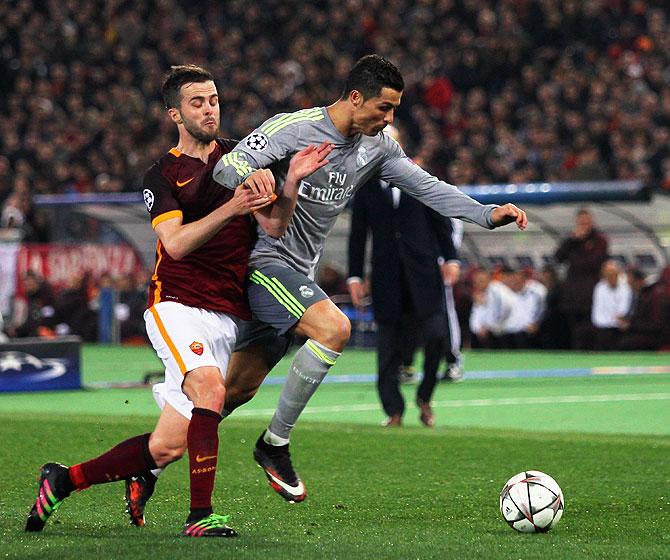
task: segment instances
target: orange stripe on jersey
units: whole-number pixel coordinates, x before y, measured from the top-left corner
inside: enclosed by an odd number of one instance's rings
[[[158,269],[163,257],[162,250],[162,245],[159,239],[158,241],[156,250],[157,252],[157,258],[155,268],[151,280],[155,283],[156,287],[154,291],[154,297],[153,301],[152,306],[155,305],[161,301],[161,290],[162,282],[158,280]]]
[[[168,152],[176,157],[180,157],[181,153],[176,147],[175,147],[171,149]]]
[[[180,210],[172,210],[174,211],[169,211],[159,215],[152,220],[151,224],[153,229],[159,224],[170,219],[177,218],[183,218],[183,212]]]
[[[172,340],[168,334],[161,319],[160,318],[157,311],[153,305],[149,310],[152,314],[155,320],[160,333],[163,338],[168,346],[175,359],[182,374],[182,375],[186,375],[187,371],[185,364],[178,352]]]

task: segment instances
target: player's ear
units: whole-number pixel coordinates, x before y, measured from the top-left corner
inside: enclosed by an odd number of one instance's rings
[[[178,109],[174,108],[169,108],[168,110],[168,114],[175,124],[182,124],[183,122],[181,115]]]
[[[357,108],[359,107],[363,104],[364,100],[363,96],[360,92],[356,90],[352,90],[349,95],[349,99],[353,106]]]

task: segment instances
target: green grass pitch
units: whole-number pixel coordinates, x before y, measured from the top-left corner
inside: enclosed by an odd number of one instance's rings
[[[68,498],[41,534],[25,534],[22,527],[35,495],[37,471],[42,462],[55,460],[70,464],[96,455],[125,438],[151,429],[157,414],[148,389],[115,389],[57,393],[0,395],[0,469],[3,485],[0,494],[0,556],[8,558],[133,558],[139,560],[169,558],[299,559],[554,558],[662,559],[670,556],[670,374],[568,378],[474,380],[455,385],[440,384],[435,396],[438,427],[431,430],[419,426],[411,399],[413,386],[404,386],[408,398],[407,427],[389,430],[379,427],[380,413],[373,384],[323,385],[295,431],[292,446],[293,458],[308,488],[308,500],[290,506],[272,492],[251,456],[253,443],[268,420],[280,388],[264,387],[256,399],[222,424],[220,456],[214,500],[217,512],[230,514],[239,539],[183,539],[176,536],[188,511],[187,463],[183,461],[165,470],[147,510],[147,527],[140,529],[127,525],[120,482],[98,486]],[[561,523],[545,535],[517,534],[504,523],[498,510],[498,494],[507,478],[525,469],[540,469],[555,477],[563,489],[567,506]],[[543,356],[532,354],[488,356],[480,354],[467,357],[481,369],[494,369],[502,363],[533,369],[583,361],[597,365],[621,365],[621,356],[585,355]],[[124,349],[87,348],[83,357],[87,380],[111,380],[97,367],[122,368]],[[332,373],[372,373],[373,355],[355,352]],[[668,365],[670,356],[653,354],[628,357],[633,364]],[[144,369],[152,367],[150,351],[133,349]]]

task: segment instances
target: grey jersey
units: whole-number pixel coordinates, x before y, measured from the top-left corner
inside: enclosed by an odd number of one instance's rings
[[[333,142],[334,148],[328,157],[329,163],[302,181],[294,214],[286,232],[280,239],[271,238],[259,227],[259,238],[250,256],[250,265],[260,267],[272,264],[288,265],[313,279],[315,270],[322,253],[325,241],[337,218],[355,192],[370,179],[377,178],[387,181],[447,217],[456,217],[492,229],[491,214],[496,205],[482,205],[460,191],[454,186],[439,180],[422,169],[408,158],[395,140],[382,132],[372,137],[359,134],[349,138],[345,137],[336,129],[325,107],[318,107],[272,117],[241,141],[233,151],[223,156],[214,169],[214,179],[229,189],[236,188],[254,169],[269,168],[273,171],[279,188],[283,186],[291,156],[311,144],[317,146],[326,141]]]

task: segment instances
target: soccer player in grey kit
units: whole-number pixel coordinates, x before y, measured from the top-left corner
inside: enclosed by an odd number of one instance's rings
[[[272,117],[241,141],[232,152],[223,156],[214,169],[214,180],[233,190],[255,169],[270,168],[274,174],[278,190],[276,203],[295,209],[283,235],[277,239],[258,229],[259,237],[250,257],[248,295],[254,321],[242,326],[226,377],[225,416],[252,398],[268,373],[286,352],[291,334],[308,339],[294,357],[273,418],[256,443],[253,456],[265,472],[271,486],[287,501],[300,502],[306,498],[305,487],[292,466],[288,446],[291,431],[304,408],[349,341],[350,322],[313,280],[326,238],[338,216],[357,189],[374,177],[387,181],[445,216],[459,218],[489,229],[515,222],[521,230],[528,224],[525,213],[514,205],[482,205],[457,189],[426,172],[408,158],[398,144],[382,130],[392,122],[404,88],[402,76],[392,63],[376,55],[369,55],[359,59],[350,72],[341,98],[328,107],[317,107]],[[328,164],[303,180],[297,192],[284,193],[282,189],[291,157],[303,147],[325,142],[334,144]]]
[[[304,407],[348,342],[350,331],[349,321],[313,280],[326,238],[338,216],[358,188],[374,177],[387,181],[444,215],[463,219],[491,229],[514,221],[523,230],[527,220],[524,212],[511,204],[500,206],[480,204],[452,186],[432,176],[410,160],[396,142],[382,131],[393,120],[394,112],[400,103],[404,86],[402,76],[394,65],[379,56],[369,55],[359,60],[350,72],[341,98],[328,107],[318,107],[272,117],[241,141],[233,151],[222,158],[213,171],[215,180],[228,188],[235,188],[253,170],[266,167],[272,170],[278,185],[283,184],[289,159],[294,153],[310,144],[330,142],[334,145],[328,164],[303,180],[296,197],[289,202],[295,206],[293,217],[281,239],[272,238],[259,229],[259,238],[251,254],[248,295],[255,322],[242,330],[227,376],[227,395],[224,410],[229,413],[252,397],[269,371],[284,354],[287,344],[277,344],[277,337],[296,334],[307,338],[307,342],[297,351],[281,394],[278,406],[268,428],[257,442],[254,454],[274,489],[288,501],[302,501],[306,495],[304,486],[292,467],[288,450],[290,433]]]

